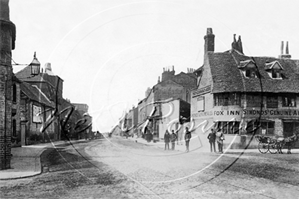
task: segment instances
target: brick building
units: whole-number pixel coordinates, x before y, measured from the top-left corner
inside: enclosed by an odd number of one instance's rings
[[[231,50],[223,52],[214,52],[214,35],[211,28],[207,28],[207,33],[204,38],[205,42],[204,64],[194,72],[198,77],[197,89],[192,91],[191,108],[191,115],[193,119],[193,125],[197,128],[196,132],[203,135],[210,127],[221,128],[226,135],[226,142],[228,143],[235,138],[235,147],[244,147],[255,129],[257,134],[264,134],[274,137],[286,137],[299,132],[299,82],[299,64],[298,60],[292,60],[289,54],[287,44],[285,53],[283,53],[283,44],[279,58],[271,57],[251,57],[243,54],[242,42],[240,36],[237,41],[234,34],[234,39]],[[201,129],[201,125],[207,127]],[[203,139],[206,139],[204,134]]]
[[[138,103],[139,124],[138,127],[141,132],[144,132],[145,127],[147,126],[148,130],[152,133],[158,138],[161,138],[164,132],[161,131],[162,127],[161,128],[162,110],[162,104],[163,104],[176,99],[183,102],[179,104],[178,111],[182,105],[183,108],[183,104],[187,104],[190,106],[190,93],[196,86],[197,79],[193,69],[188,69],[187,73],[182,72],[176,75],[175,74],[174,66],[172,66],[172,69],[168,68],[164,68],[162,75],[161,74],[162,79],[158,78],[158,83],[150,89],[148,88],[146,92],[146,97]],[[188,108],[188,116],[184,116],[189,119],[189,113],[190,107],[184,106],[186,108]],[[180,116],[178,115],[178,121]]]
[[[11,143],[12,123],[11,125],[12,117],[12,89],[13,75],[11,61],[11,57],[12,55],[11,50],[15,49],[16,29],[15,25],[10,21],[9,10],[9,0],[0,0],[0,62],[0,169],[6,169],[10,168],[11,152]]]

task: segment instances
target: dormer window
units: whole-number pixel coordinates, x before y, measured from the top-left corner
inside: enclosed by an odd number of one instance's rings
[[[265,69],[270,77],[273,79],[282,79],[282,72],[283,68],[279,62],[278,61],[274,61],[272,62],[266,63],[265,65]]]
[[[252,60],[244,60],[246,61],[241,61],[238,67],[241,70],[245,77],[250,78],[254,78],[258,77],[258,73],[257,68]]]
[[[245,77],[251,78],[255,78],[256,76],[256,71],[255,70],[247,69],[246,68],[245,74],[244,72]]]

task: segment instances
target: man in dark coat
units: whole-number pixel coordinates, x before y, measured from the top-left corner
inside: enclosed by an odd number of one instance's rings
[[[165,146],[165,150],[169,149],[168,150],[169,150],[170,135],[167,129],[164,136]]]
[[[191,137],[191,133],[188,128],[189,127],[186,127],[185,132],[185,137],[184,137],[186,144],[186,152],[189,152],[189,144]]]
[[[216,138],[216,134],[214,130],[215,129],[211,129],[211,131],[208,136],[207,138],[209,139],[210,147],[210,151],[212,152],[216,152],[215,145]]]
[[[177,136],[174,131],[175,130],[172,130],[171,139],[172,146],[172,150],[176,149],[175,148],[175,141],[177,140]]]

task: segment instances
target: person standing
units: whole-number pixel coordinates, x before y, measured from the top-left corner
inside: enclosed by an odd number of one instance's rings
[[[223,133],[221,129],[219,128],[216,134],[216,137],[218,145],[218,151],[221,153],[223,153],[223,140],[225,140],[224,134]]]
[[[172,146],[172,150],[176,149],[175,148],[175,141],[177,140],[177,136],[174,131],[175,130],[172,130],[171,139]]]
[[[191,133],[188,128],[189,127],[186,127],[185,132],[185,136],[184,137],[186,145],[186,152],[189,152],[189,144],[191,137]]]
[[[215,146],[216,134],[213,128],[212,130],[211,128],[211,132],[209,134],[207,138],[209,139],[210,147],[210,151],[212,152],[216,152]]]
[[[168,150],[169,150],[170,135],[167,129],[164,136],[165,146],[165,150],[169,149]]]

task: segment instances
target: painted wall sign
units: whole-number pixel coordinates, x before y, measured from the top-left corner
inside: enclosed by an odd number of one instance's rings
[[[32,118],[33,122],[38,123],[42,123],[42,115],[39,114],[43,111],[41,111],[41,107],[33,105],[32,108],[33,106]]]
[[[196,97],[200,95],[204,95],[203,94],[211,92],[211,85],[207,86],[206,86],[202,88],[198,89],[197,90],[192,92],[192,97]]]
[[[279,110],[277,109],[265,109],[261,110],[245,109],[241,110],[235,109],[222,110],[221,109],[217,110],[212,110],[203,112],[195,113],[192,114],[192,117],[197,118],[197,117],[216,116],[230,116],[257,117],[261,115],[261,116],[272,117],[299,117],[299,110],[293,109],[288,109],[290,110],[284,109]]]

